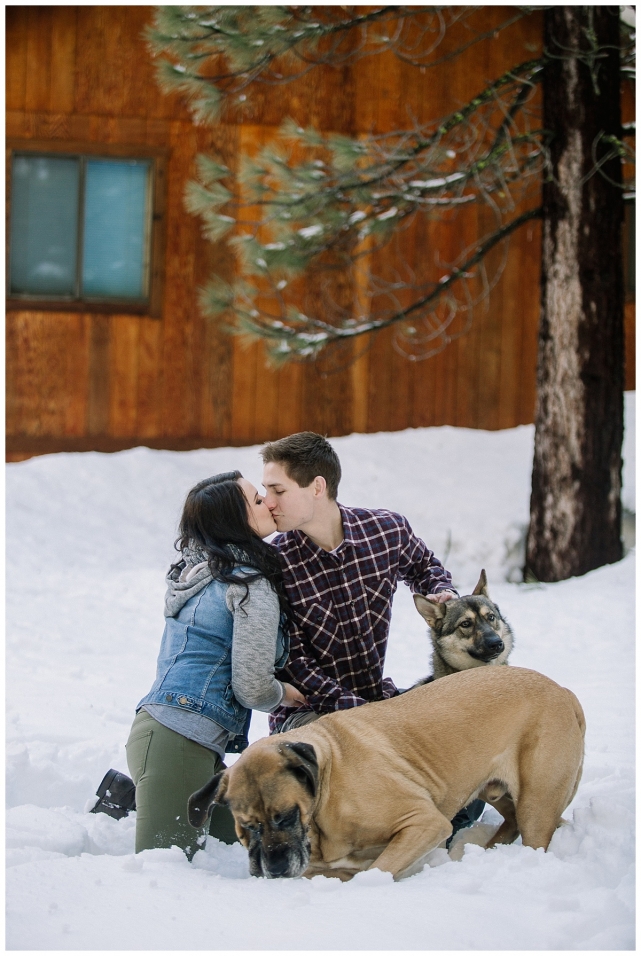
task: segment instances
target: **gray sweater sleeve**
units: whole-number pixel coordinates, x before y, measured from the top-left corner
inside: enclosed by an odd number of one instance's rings
[[[274,678],[278,626],[280,617],[278,598],[265,577],[248,584],[249,593],[245,602],[240,606],[245,593],[245,585],[229,585],[227,592],[227,606],[234,616],[232,650],[232,689],[236,698],[243,707],[271,713],[280,703],[284,692],[283,684]]]

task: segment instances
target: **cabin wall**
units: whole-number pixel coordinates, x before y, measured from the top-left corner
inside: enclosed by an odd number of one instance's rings
[[[161,317],[83,312],[8,311],[7,319],[7,458],[14,461],[41,453],[76,450],[112,451],[141,444],[174,449],[258,443],[306,428],[332,435],[446,424],[495,430],[533,421],[539,296],[540,227],[530,223],[512,238],[508,266],[485,307],[477,310],[471,329],[439,354],[423,362],[410,362],[393,350],[391,330],[354,345],[353,362],[320,361],[273,370],[266,366],[262,344],[247,346],[198,312],[197,290],[213,269],[230,278],[235,264],[224,243],[213,245],[202,238],[199,221],[186,212],[182,198],[198,152],[215,150],[233,167],[241,154],[272,137],[284,117],[349,134],[390,131],[406,125],[411,116],[423,120],[446,114],[515,62],[537,54],[542,28],[538,17],[513,26],[493,42],[473,46],[447,69],[422,73],[389,56],[367,58],[347,68],[317,70],[296,83],[251,94],[242,117],[230,111],[216,128],[196,128],[180,98],[160,93],[142,34],[154,8],[137,6],[7,7],[7,138],[165,148],[168,159]],[[446,261],[460,239],[435,223],[415,229],[409,261],[431,256]],[[505,7],[479,9],[477,28],[485,31],[505,16]],[[633,359],[634,303],[627,308],[627,352]],[[635,387],[632,361],[628,369],[628,387]]]

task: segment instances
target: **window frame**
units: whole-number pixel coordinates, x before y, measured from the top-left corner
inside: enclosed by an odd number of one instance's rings
[[[101,313],[143,315],[155,318],[161,318],[162,306],[167,168],[169,149],[158,147],[48,140],[11,138],[6,140],[6,197],[6,272],[7,276],[6,297],[6,310]],[[26,154],[48,156],[60,156],[113,159],[117,158],[151,160],[149,237],[148,298],[139,301],[130,298],[100,297],[39,296],[33,293],[16,294],[9,292],[11,232],[11,178],[14,154]]]

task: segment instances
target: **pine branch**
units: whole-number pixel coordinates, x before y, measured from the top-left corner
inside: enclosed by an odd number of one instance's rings
[[[502,268],[492,258],[492,272],[485,266],[489,252],[523,223],[541,214],[535,209],[506,222],[546,163],[546,135],[531,119],[528,103],[543,74],[544,57],[523,62],[486,85],[474,98],[439,121],[364,139],[325,134],[285,122],[279,140],[251,159],[243,159],[237,178],[216,158],[199,156],[197,180],[187,185],[185,201],[189,211],[202,217],[205,236],[216,241],[235,231],[229,240],[236,254],[238,279],[230,286],[215,278],[201,293],[201,306],[208,314],[234,316],[237,334],[265,339],[274,361],[313,358],[325,347],[395,325],[412,335],[411,320],[426,321],[442,303],[448,303],[450,318],[420,332],[421,343],[440,336],[458,312],[470,311],[478,294],[486,299]],[[186,96],[197,122],[213,122],[225,102],[255,84],[285,84],[322,64],[337,66],[386,51],[413,65],[437,66],[490,34],[476,34],[442,57],[437,51],[451,23],[463,23],[478,7],[252,7],[160,7],[148,36],[166,85]],[[417,216],[437,218],[472,202],[490,206],[496,229],[464,254],[438,283],[367,276],[368,293],[385,306],[366,318],[353,318],[330,294],[335,275],[359,269],[361,285],[368,266],[393,236],[399,238]],[[321,289],[324,308],[299,306],[300,294],[312,287]],[[521,7],[490,32],[494,35],[534,9]]]
[[[454,286],[469,279],[473,268],[484,260],[492,249],[527,222],[541,217],[543,211],[538,207],[521,214],[495,231],[476,246],[472,255],[440,280],[428,294],[421,296],[405,308],[398,308],[393,314],[378,319],[374,317],[358,320],[350,318],[338,325],[310,316],[291,306],[280,317],[258,309],[255,304],[260,289],[248,282],[244,282],[242,290],[226,286],[223,294],[219,283],[202,293],[201,303],[209,313],[219,315],[225,310],[234,314],[237,324],[234,330],[237,335],[266,341],[270,358],[277,365],[290,361],[314,359],[322,349],[330,345],[351,340],[404,322],[409,319],[434,310],[440,301],[447,300]]]
[[[433,53],[453,23],[462,22],[475,12],[476,7],[404,7],[384,6],[353,15],[350,8],[331,6],[319,7],[253,6],[183,7],[157,7],[153,26],[146,28],[146,39],[153,55],[161,58],[157,76],[163,88],[178,90],[184,94],[199,123],[217,116],[223,103],[236,96],[253,83],[282,84],[297,79],[319,65],[339,66],[362,58],[390,51],[410,65],[424,67],[436,66],[459,55],[471,46],[505,29],[533,11],[522,7],[490,31],[475,35],[443,56],[434,58]],[[410,35],[404,39],[405,24],[409,24],[420,39]],[[227,68],[209,68],[211,62],[222,59]],[[382,33],[370,32],[388,24],[395,28]],[[431,43],[420,42],[431,33],[436,35]]]
[[[279,270],[289,275],[311,266],[316,259],[329,253],[337,257],[334,267],[360,256],[359,247],[369,234],[380,244],[419,211],[428,211],[432,218],[447,209],[472,202],[490,202],[496,209],[495,195],[511,205],[508,185],[532,175],[543,161],[542,130],[517,131],[516,120],[542,68],[538,61],[529,61],[504,74],[462,108],[425,131],[411,131],[358,141],[344,136],[324,136],[314,130],[303,130],[286,120],[281,136],[311,151],[311,156],[326,156],[291,164],[282,142],[265,148],[256,159],[242,161],[239,179],[243,199],[220,186],[226,168],[206,158],[198,159],[201,183],[188,188],[188,209],[203,216],[208,234],[217,239],[229,232],[235,218],[245,226],[252,225],[242,216],[247,207],[261,209],[261,221],[254,224],[255,235],[234,240],[245,272],[256,275]],[[498,93],[504,85],[511,85],[511,98],[502,109],[498,129],[487,128],[487,136],[474,135],[474,153],[451,170],[452,149],[447,148],[452,135],[465,134],[474,115],[479,114],[477,122],[483,125],[482,110],[496,110]],[[493,137],[483,151],[483,138]],[[451,142],[458,152],[461,146]]]

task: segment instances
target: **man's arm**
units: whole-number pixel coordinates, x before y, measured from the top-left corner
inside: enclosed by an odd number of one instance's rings
[[[288,661],[279,676],[285,675],[305,694],[308,706],[317,713],[326,713],[342,709],[346,709],[366,703],[365,699],[355,694],[324,673],[311,653],[303,632],[295,622],[290,619],[289,626],[290,649]]]
[[[452,584],[451,575],[420,538],[414,534],[406,518],[401,517],[401,544],[399,558],[399,575],[409,586],[413,593],[418,593],[442,602],[458,595]]]

